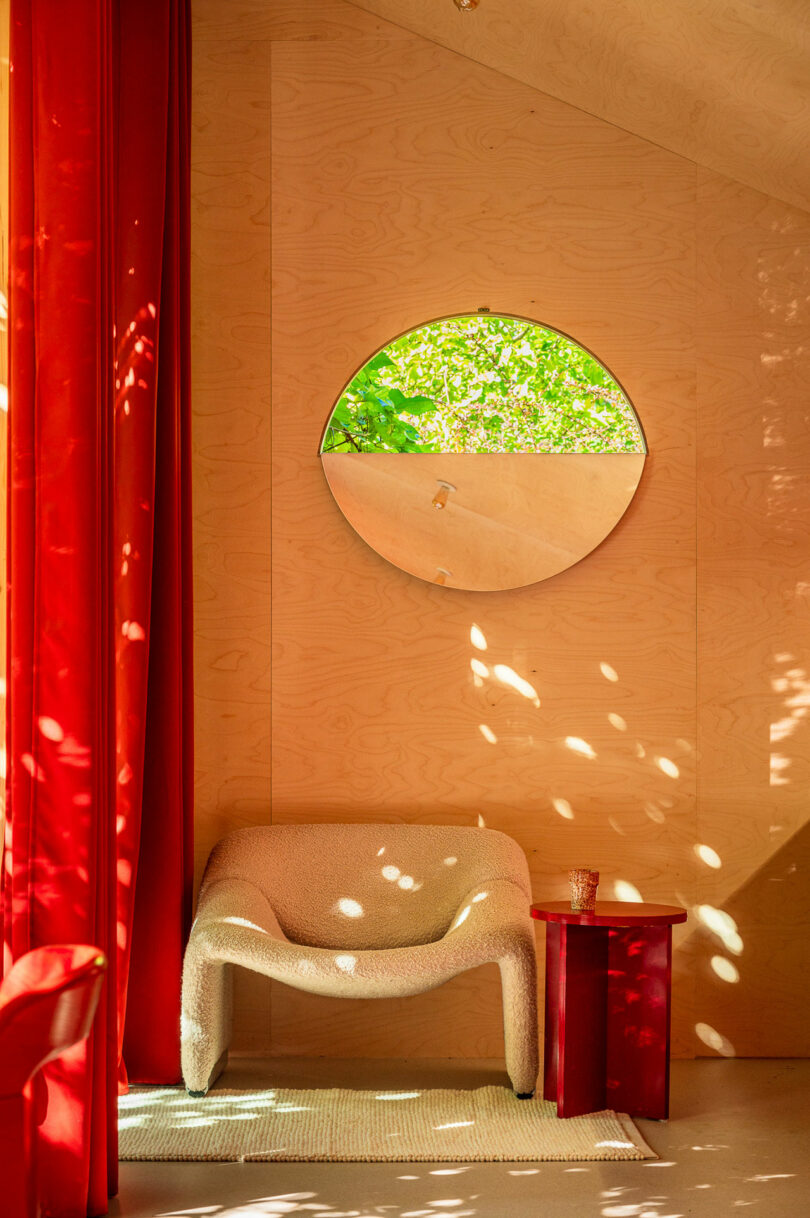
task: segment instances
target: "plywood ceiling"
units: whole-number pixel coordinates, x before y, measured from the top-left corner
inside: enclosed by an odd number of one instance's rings
[[[618,0],[594,5],[593,0],[483,0],[474,12],[460,13],[451,0],[350,0],[357,7],[383,17],[463,55],[528,84],[707,167],[799,207],[810,208],[810,4],[805,0],[659,0]]]

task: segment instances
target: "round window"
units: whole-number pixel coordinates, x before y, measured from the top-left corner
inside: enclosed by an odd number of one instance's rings
[[[342,512],[361,537],[387,560],[429,582],[477,590],[511,589],[550,577],[583,558],[609,534],[628,507],[640,479],[647,451],[642,428],[628,397],[602,363],[568,336],[531,320],[483,313],[433,320],[394,339],[362,365],[342,391],[325,427],[320,452],[328,483]]]

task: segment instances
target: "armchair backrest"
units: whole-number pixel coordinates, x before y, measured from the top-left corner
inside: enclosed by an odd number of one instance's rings
[[[407,946],[435,941],[444,935],[463,900],[485,891],[486,883],[501,878],[517,885],[531,902],[528,868],[524,852],[514,840],[499,831],[465,827],[386,824],[308,824],[268,826],[239,830],[226,836],[213,850],[204,879],[204,886],[229,877],[250,881],[263,891],[287,937],[307,946],[364,950]]]

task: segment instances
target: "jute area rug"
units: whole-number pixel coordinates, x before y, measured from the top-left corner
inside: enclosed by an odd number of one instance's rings
[[[121,1160],[410,1162],[639,1160],[657,1158],[628,1117],[609,1111],[559,1121],[554,1104],[538,1099],[519,1101],[507,1087],[488,1086],[473,1090],[430,1089],[407,1091],[324,1089],[214,1090],[202,1099],[192,1099],[180,1088],[135,1088],[119,1101],[120,1156]]]

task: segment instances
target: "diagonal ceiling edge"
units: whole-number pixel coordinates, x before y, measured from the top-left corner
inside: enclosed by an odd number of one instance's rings
[[[352,5],[550,95],[696,163],[799,208],[810,210],[810,7],[805,0],[679,0],[613,0],[608,4],[584,0],[481,0],[476,11],[459,13],[452,0],[348,0]]]

